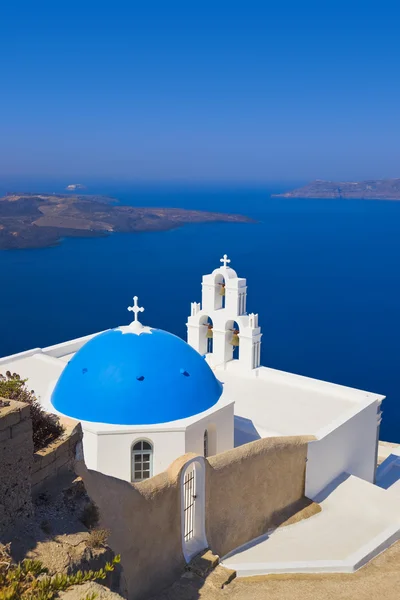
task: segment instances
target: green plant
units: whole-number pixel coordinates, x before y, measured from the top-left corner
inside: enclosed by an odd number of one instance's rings
[[[116,556],[111,562],[107,562],[103,569],[96,571],[79,571],[74,575],[58,574],[50,577],[40,561],[32,560],[25,560],[17,564],[13,564],[8,553],[10,547],[6,547],[2,551],[0,548],[0,600],[52,600],[58,596],[58,593],[64,591],[73,586],[93,581],[104,580],[110,572],[114,571],[115,567],[120,561],[120,557]]]
[[[40,450],[56,439],[63,433],[64,429],[60,424],[57,417],[43,411],[35,395],[34,391],[29,391],[26,385],[27,380],[21,379],[17,373],[12,374],[8,370],[5,376],[0,373],[0,397],[27,403],[30,405],[32,424],[34,451]]]
[[[91,548],[97,548],[105,546],[107,542],[108,536],[110,535],[110,531],[105,529],[92,529],[89,534],[87,541],[87,546]]]

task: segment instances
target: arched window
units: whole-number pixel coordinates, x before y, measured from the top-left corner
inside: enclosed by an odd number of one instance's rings
[[[208,430],[205,430],[204,435],[204,457],[207,458],[209,454],[208,441]]]
[[[152,465],[153,449],[151,444],[146,441],[142,440],[137,442],[132,446],[131,475],[131,482],[141,481],[150,478],[152,475]]]

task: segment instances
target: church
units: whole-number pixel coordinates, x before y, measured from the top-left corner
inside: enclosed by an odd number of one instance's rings
[[[259,364],[262,335],[257,312],[248,312],[248,289],[246,279],[238,276],[225,254],[218,267],[203,277],[201,302],[192,302],[187,323],[187,342],[168,332],[153,328],[147,323],[136,296],[128,310],[133,313],[132,323],[44,348],[36,348],[0,360],[0,372],[9,370],[27,378],[45,410],[81,421],[84,434],[84,455],[88,468],[131,482],[143,481],[163,471],[177,458],[189,452],[208,457],[261,438],[280,436],[312,435],[315,441],[309,445],[306,479],[306,493],[311,498],[343,471],[371,482],[375,480],[377,449],[383,396],[268,368]]]
[[[381,406],[384,396],[278,370],[260,364],[262,336],[258,313],[250,311],[251,291],[245,278],[239,277],[225,254],[214,270],[202,277],[200,302],[192,302],[187,320],[187,341],[160,329],[152,328],[136,295],[127,310],[134,315],[130,323],[44,348],[37,348],[0,359],[0,373],[11,371],[26,379],[46,411],[82,424],[84,450],[76,453],[77,468],[100,509],[117,551],[122,551],[135,591],[141,579],[145,589],[155,570],[165,583],[171,575],[172,564],[182,566],[208,547],[221,557],[222,564],[242,577],[283,572],[353,572],[400,538],[399,493],[400,451],[396,450],[377,468]],[[313,503],[321,512],[287,527],[279,526],[299,502]],[[155,552],[153,541],[160,540]]]

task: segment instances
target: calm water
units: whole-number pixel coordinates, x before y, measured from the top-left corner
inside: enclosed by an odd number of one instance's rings
[[[172,206],[244,213],[258,219],[258,224],[218,224],[186,226],[177,230],[162,233],[120,234],[98,239],[67,239],[59,247],[39,250],[0,251],[2,282],[0,298],[1,331],[0,356],[38,346],[44,346],[128,322],[132,316],[125,310],[136,293],[145,309],[145,322],[185,337],[186,323],[191,301],[200,301],[201,276],[219,266],[219,258],[227,251],[238,274],[248,279],[248,311],[259,312],[263,334],[262,363],[269,366],[385,394],[381,438],[400,442],[400,202],[332,200],[291,200],[270,198],[271,189],[169,189],[129,188],[111,184],[89,191],[115,194],[124,203],[153,206]],[[41,190],[58,191],[55,187],[41,185]]]

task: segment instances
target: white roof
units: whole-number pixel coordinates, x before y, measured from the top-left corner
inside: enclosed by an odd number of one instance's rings
[[[371,403],[383,400],[384,396],[264,367],[246,373],[236,368],[238,361],[232,361],[226,370],[216,367],[215,375],[224,383],[224,391],[235,403],[235,435],[239,436],[235,441],[236,445],[262,437],[281,436],[312,435],[319,439],[349,419]]]

